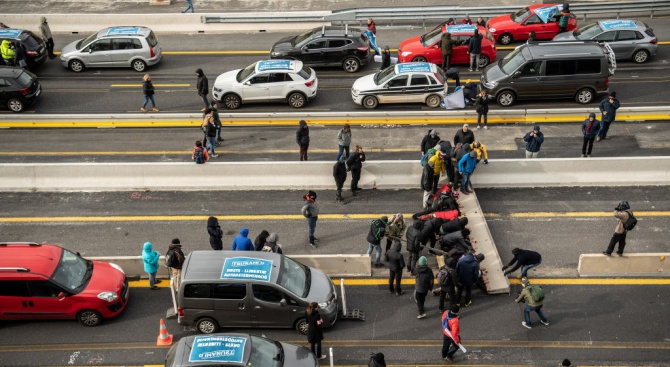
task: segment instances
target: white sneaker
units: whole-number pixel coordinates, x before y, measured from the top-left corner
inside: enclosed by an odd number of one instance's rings
[[[547,322],[540,320],[542,323],[543,324],[547,326],[549,326],[549,322]]]
[[[526,321],[522,322],[522,326],[526,327],[528,329],[532,329],[532,326],[528,326],[525,322]]]
[[[309,245],[314,248],[318,248],[318,246],[314,243],[310,243]]]
[[[321,360],[328,358],[327,357],[327,355],[322,355],[318,358]]]
[[[484,126],[484,129],[487,130],[488,130],[488,126]]]
[[[482,127],[479,126],[477,126],[477,130],[478,130]]]
[[[426,314],[424,313],[419,315],[418,314],[417,319],[422,319],[426,317]]]

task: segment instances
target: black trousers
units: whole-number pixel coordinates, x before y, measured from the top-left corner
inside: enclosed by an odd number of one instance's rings
[[[443,358],[448,357],[446,356],[452,357],[456,352],[459,348],[455,341],[443,333],[443,344],[441,353]]]
[[[621,233],[623,234],[614,233],[609,244],[606,253],[611,254],[614,250],[615,245],[618,243],[618,247],[617,254],[622,255],[625,247],[626,236],[627,232]]]
[[[444,311],[448,309],[444,307],[445,300],[447,295],[449,296],[449,308],[450,310],[455,303],[455,291],[454,287],[452,287],[447,290],[446,291],[442,289],[440,290],[439,299],[439,310]]]
[[[586,154],[590,155],[592,151],[593,147],[593,142],[594,144],[595,137],[589,138],[588,137],[584,137],[583,139],[582,154]],[[587,147],[588,145],[588,149],[587,151]]]
[[[427,293],[425,293],[415,292],[415,296],[417,304],[419,314],[425,314],[424,305]]]
[[[458,288],[457,291],[457,297],[456,302],[460,304],[462,306],[470,302],[471,301],[471,297],[472,285],[462,285],[464,286]],[[463,290],[466,292],[465,299],[463,303],[461,302],[462,298]]]
[[[49,38],[46,43],[47,50],[49,58],[54,56],[53,50],[54,48],[54,43],[52,38]]]
[[[480,126],[481,122],[481,119],[483,115],[484,126],[487,126],[487,113],[482,113],[478,112],[478,116],[477,121],[478,126]]]
[[[411,252],[410,250],[407,265],[408,270],[413,273],[416,268],[416,264],[418,260],[419,256],[419,252]]]
[[[442,55],[442,69],[446,72],[450,67],[450,63],[451,55],[443,54]]]
[[[300,161],[306,161],[308,160],[307,153],[309,146],[309,144],[303,144],[305,145],[300,145]]]
[[[401,292],[401,283],[402,273],[403,269],[399,269],[398,271],[390,270],[389,273],[389,291],[398,293]],[[394,285],[394,281],[395,283],[395,288]]]
[[[351,191],[354,192],[358,186],[358,182],[360,179],[361,174],[360,170],[356,171],[355,170],[351,170],[352,179],[351,180]]]
[[[322,348],[321,341],[319,341],[315,343],[310,343],[310,350],[315,354],[317,358],[320,358],[321,356],[321,350]]]

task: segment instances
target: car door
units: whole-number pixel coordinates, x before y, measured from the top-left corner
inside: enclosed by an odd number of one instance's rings
[[[384,86],[378,97],[380,103],[403,103],[407,101],[407,91],[409,78],[408,74],[397,75],[388,81]]]
[[[537,14],[533,14],[528,17],[518,29],[518,33],[515,37],[515,39],[520,40],[524,40],[528,39],[528,35],[530,31],[535,31],[538,40],[545,39],[552,39],[558,31],[558,27],[557,22],[550,21],[546,23],[543,22]]]
[[[11,85],[10,81],[4,78],[0,78],[0,105],[5,106],[6,106],[7,102],[11,95],[12,83]]]
[[[295,83],[291,77],[285,72],[276,71],[269,74],[268,83],[268,99],[277,101],[278,100],[285,100],[286,97],[293,83]]]
[[[325,57],[328,65],[340,65],[348,54],[347,44],[352,42],[351,40],[339,39],[329,39],[327,48],[325,53]]]
[[[4,280],[0,282],[0,306],[0,319],[15,319],[13,320],[29,319],[32,313],[32,309],[34,305],[30,297],[26,283],[22,280]]]
[[[613,50],[617,59],[627,59],[631,58],[633,53],[637,47],[637,41],[638,37],[636,32],[632,30],[619,30],[616,37],[616,40],[612,42],[608,42],[610,46]]]
[[[111,40],[111,63],[115,66],[125,66],[130,64],[130,60],[139,53],[140,49],[135,49],[132,38],[115,38]]]
[[[269,73],[261,72],[250,77],[243,85],[241,91],[243,101],[267,101],[269,94]]]
[[[523,97],[541,95],[543,91],[542,85],[543,83],[542,72],[541,68],[543,63],[542,61],[529,61],[516,71],[519,73],[510,79],[510,84],[519,96]]]
[[[220,326],[225,327],[233,326],[242,327],[248,327],[252,325],[251,320],[251,313],[250,302],[247,290],[247,284],[243,283],[222,282],[212,284],[211,295],[213,302],[214,314]]]
[[[48,281],[42,280],[26,281],[33,304],[32,311],[32,316],[36,318],[49,319],[61,319],[70,317],[75,315],[78,310],[76,309],[81,303],[76,301],[75,297],[63,293],[63,289]],[[63,294],[63,298],[59,298],[60,294]]]
[[[452,54],[450,62],[451,65],[469,65],[469,53],[468,55],[469,41],[472,36],[462,35],[457,36],[452,36],[452,38],[455,43],[452,50]],[[441,65],[441,61],[436,64]],[[440,58],[441,56],[441,49],[440,51]]]
[[[412,74],[411,76],[406,99],[407,102],[414,102],[421,103],[425,102],[425,98],[430,92],[430,83],[427,76],[423,74]]]
[[[325,55],[327,47],[327,39],[317,39],[309,42],[304,46],[302,47],[301,52],[303,63],[314,65],[325,65],[327,62]]]
[[[252,284],[253,295],[252,318],[254,327],[290,327],[297,315],[305,311],[290,297],[286,296],[284,292],[276,286],[271,284]]]
[[[95,41],[85,48],[83,51],[82,57],[84,58],[87,66],[109,66],[111,63],[111,55],[110,51],[111,45],[110,39],[104,39]]]
[[[541,85],[542,95],[545,97],[563,97],[572,96],[575,92],[577,82],[576,79],[576,60],[571,59],[569,60],[547,60],[544,66],[545,68],[543,77],[541,77]]]
[[[428,62],[440,65],[442,64],[441,38],[438,38],[438,41],[433,44],[429,46],[424,48],[423,52]],[[454,60],[455,46],[453,51],[452,49],[452,53],[451,64],[455,63]]]

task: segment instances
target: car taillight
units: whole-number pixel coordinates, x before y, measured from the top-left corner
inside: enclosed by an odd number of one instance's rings
[[[605,84],[606,87],[610,86],[609,85],[609,77],[606,77]]]
[[[29,88],[22,88],[21,90],[20,88],[20,93],[25,96],[27,96],[28,95],[30,91]]]
[[[364,52],[368,52],[369,48],[368,46],[359,46],[358,45],[357,50]]]
[[[306,82],[305,81],[305,85],[306,87],[310,87],[314,84],[315,80],[310,80]]]
[[[150,53],[150,57],[153,58],[155,57],[155,53],[153,47],[149,46]]]
[[[650,43],[654,44],[658,44],[656,43],[658,42],[656,38],[653,38],[650,42]]]
[[[178,308],[178,315],[179,317],[183,317],[184,315],[183,308],[179,307]]]
[[[38,56],[38,52],[34,50],[26,50],[26,54],[33,57]]]

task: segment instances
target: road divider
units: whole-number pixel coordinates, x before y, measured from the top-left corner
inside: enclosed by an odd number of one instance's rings
[[[603,254],[581,254],[579,259],[578,270],[580,276],[585,277],[609,277],[613,276],[622,277],[670,277],[670,253],[628,253],[621,257],[617,256],[607,256]]]
[[[311,111],[307,109],[299,112],[259,113],[227,113],[225,109],[219,114],[223,126],[297,126],[298,121],[305,119],[310,125],[339,126],[345,123],[353,125],[420,125],[477,123],[477,113],[473,110],[452,110],[436,109],[428,111],[362,111],[340,112]],[[64,128],[185,127],[200,126],[202,122],[202,113],[120,113],[116,114],[47,114],[43,115],[27,114],[0,114],[0,128]],[[488,124],[521,123],[525,124],[548,123],[568,123],[583,122],[592,111],[600,116],[599,108],[595,107],[556,109],[491,109],[488,115]],[[670,106],[646,106],[644,107],[623,107],[617,110],[617,121],[670,121]]]

